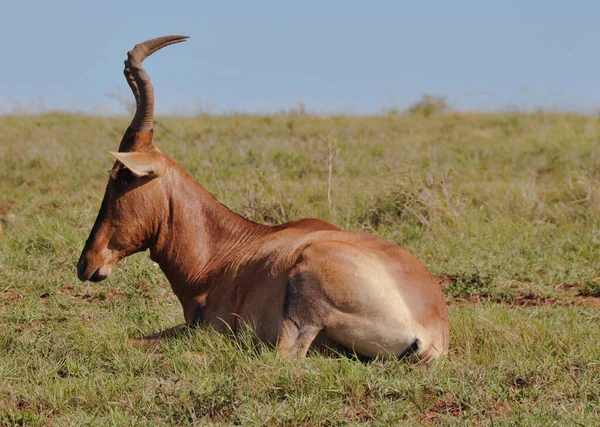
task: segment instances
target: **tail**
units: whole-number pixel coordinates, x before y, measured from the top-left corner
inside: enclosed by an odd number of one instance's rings
[[[400,359],[415,355],[414,359],[430,363],[434,361],[448,352],[449,342],[449,330],[447,321],[441,317],[439,324],[440,330],[435,336],[431,337],[427,335],[421,335],[421,338],[424,338],[424,342],[418,338],[405,350],[397,357]]]
[[[421,342],[417,337],[404,351],[397,356],[398,360],[402,360],[406,358],[416,354],[417,356],[420,352],[421,346]]]

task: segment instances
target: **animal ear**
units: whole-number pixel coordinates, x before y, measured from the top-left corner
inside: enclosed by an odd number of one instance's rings
[[[157,176],[161,175],[164,171],[164,163],[157,153],[140,153],[134,152],[130,153],[116,152],[111,151],[110,154],[112,155],[133,173],[136,177]]]

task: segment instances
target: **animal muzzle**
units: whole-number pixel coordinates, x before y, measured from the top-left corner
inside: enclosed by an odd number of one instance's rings
[[[77,274],[79,279],[83,282],[89,280],[93,282],[99,282],[105,279],[109,276],[112,269],[112,265],[107,264],[99,260],[95,260],[99,256],[94,256],[88,251],[84,251],[79,260],[77,266]]]

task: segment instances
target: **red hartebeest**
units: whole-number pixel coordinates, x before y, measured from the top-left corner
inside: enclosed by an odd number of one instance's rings
[[[448,351],[449,329],[447,307],[439,283],[423,264],[406,250],[377,236],[364,233],[342,231],[334,225],[318,219],[303,219],[276,226],[261,225],[245,219],[218,202],[213,196],[152,143],[154,100],[153,86],[141,63],[147,56],[168,45],[185,41],[185,36],[167,36],[150,40],[135,46],[125,62],[124,74],[137,102],[136,113],[120,144],[119,152],[110,152],[116,158],[98,216],[77,265],[79,280],[100,281],[106,279],[119,259],[149,248],[151,258],[159,264],[181,303],[187,325],[207,323],[221,330],[237,329],[241,320],[252,323],[260,340],[278,345],[279,351],[287,355],[304,356],[313,342],[326,342],[343,345],[366,357],[416,355],[419,359],[432,360]]]

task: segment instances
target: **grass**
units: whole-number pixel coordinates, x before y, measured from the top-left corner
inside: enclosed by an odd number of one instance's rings
[[[74,268],[98,210],[112,161],[107,151],[116,149],[129,120],[56,114],[0,117],[0,219],[4,232],[0,253],[0,425],[135,425],[212,423],[329,425],[442,423],[595,425],[600,416],[600,311],[600,151],[598,118],[553,114],[433,114],[319,118],[306,115],[203,117],[191,119],[158,118],[155,142],[228,206],[253,220],[274,223],[305,216],[321,217],[347,229],[376,233],[411,250],[440,278],[450,305],[451,353],[433,367],[385,361],[364,364],[347,357],[328,357],[316,354],[303,361],[281,360],[273,350],[255,343],[250,335],[234,340],[205,328],[151,347],[137,347],[127,340],[182,323],[182,313],[159,269],[142,253],[122,261],[108,280],[99,284],[79,283]],[[328,161],[334,148],[330,187]]]

